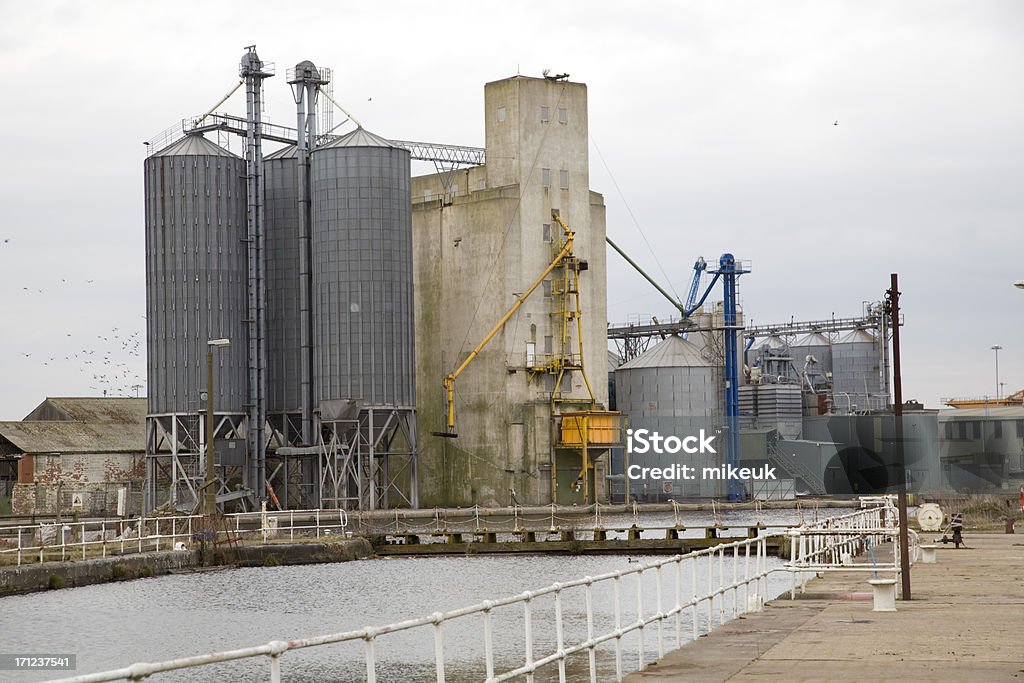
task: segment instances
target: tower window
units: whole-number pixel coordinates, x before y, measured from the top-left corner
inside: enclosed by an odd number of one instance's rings
[[[506,107],[502,106],[497,108],[497,118],[498,122],[504,122],[506,118]]]
[[[567,112],[567,108],[563,107],[558,108],[558,120],[560,124],[566,124],[568,117]]]
[[[545,105],[540,105],[540,118],[541,122],[546,122],[550,121],[550,108]]]
[[[542,238],[544,242],[549,243],[553,242],[551,227],[551,223],[544,223],[542,226]]]
[[[568,170],[559,170],[559,180],[561,189],[568,189],[569,185],[569,174]]]
[[[548,189],[551,185],[551,170],[548,168],[542,168],[542,186]]]

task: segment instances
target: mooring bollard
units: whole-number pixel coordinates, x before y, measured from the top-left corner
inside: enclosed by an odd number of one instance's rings
[[[896,611],[895,601],[896,595],[896,579],[873,579],[867,581],[873,587],[873,611],[878,612],[885,612]]]
[[[922,564],[932,564],[937,563],[937,555],[936,551],[939,546],[933,545],[921,545],[919,546],[921,553],[920,560]]]

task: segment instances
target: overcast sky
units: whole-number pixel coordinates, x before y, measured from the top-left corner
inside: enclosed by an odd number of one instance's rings
[[[904,294],[904,396],[936,405],[940,396],[995,394],[994,344],[1000,344],[1000,377],[1009,392],[1024,386],[1024,292],[1011,286],[1024,276],[1024,3],[1015,1],[687,2],[449,2],[310,3],[310,15],[284,2],[0,2],[0,174],[0,419],[20,419],[47,396],[131,394],[145,385],[145,312],[142,141],[212,106],[234,83],[243,46],[254,44],[279,75],[267,82],[267,118],[294,126],[294,108],[283,72],[303,58],[335,69],[335,96],[369,129],[388,138],[483,145],[483,83],[519,73],[539,76],[546,67],[589,85],[591,187],[606,197],[609,236],[684,297],[696,255],[715,260],[725,250],[752,261],[754,272],[741,279],[742,304],[754,324],[859,315],[864,300],[879,300],[896,271]],[[667,316],[673,310],[615,255],[609,254],[609,320],[619,323],[634,314]],[[225,108],[244,114],[244,100],[236,95]]]

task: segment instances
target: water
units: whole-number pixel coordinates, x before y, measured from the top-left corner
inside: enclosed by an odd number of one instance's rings
[[[123,667],[138,661],[156,661],[357,629],[415,618],[566,581],[633,567],[626,556],[524,556],[520,555],[382,559],[323,565],[230,569],[0,598],[0,653],[77,653],[77,674]],[[378,681],[434,681],[434,638],[431,626],[383,636],[375,640]],[[290,652],[281,659],[284,681],[365,681],[362,641]],[[474,614],[444,625],[447,679],[455,682],[483,680],[483,620]],[[493,615],[497,671],[513,669],[524,664],[523,606],[496,609]],[[151,681],[267,680],[269,668],[265,657],[178,673],[158,674]],[[536,599],[533,617],[535,659],[555,651],[554,596]],[[583,588],[563,593],[564,639],[569,645],[587,638]],[[611,630],[615,624],[611,581],[593,588],[596,633]],[[637,620],[636,577],[621,579],[622,625]],[[707,560],[684,566],[682,592],[685,602],[690,590],[690,571],[696,571],[699,591],[707,589]],[[654,572],[646,572],[642,592],[643,611],[647,616],[657,611]],[[598,649],[599,680],[607,680],[614,673],[614,649],[609,642]],[[624,669],[635,670],[639,646],[636,632],[623,638]],[[26,674],[0,671],[0,681],[41,681],[71,673],[41,672]],[[663,611],[675,600],[675,568],[663,569]],[[586,653],[569,660],[569,680],[588,680]],[[723,513],[721,523],[739,528],[756,522],[751,512]],[[794,511],[766,511],[765,522],[771,527],[798,521]],[[645,660],[657,658],[657,626],[645,628]],[[789,576],[777,572],[769,577],[769,599],[789,587]],[[643,515],[645,525],[673,525],[673,515]],[[702,513],[687,513],[684,522],[691,527],[715,521]],[[665,649],[675,647],[675,621],[665,623]],[[690,639],[691,614],[683,612],[682,640]],[[557,666],[551,666],[537,681],[557,680]],[[706,630],[706,606],[697,611],[700,631]],[[633,523],[632,515],[625,519],[605,519],[605,525]],[[726,580],[731,580],[731,559],[726,559]],[[720,602],[716,600],[712,619],[718,622]],[[732,596],[727,596],[724,606],[731,616]],[[780,561],[769,557],[769,566],[780,566]],[[742,610],[744,593],[737,595]]]

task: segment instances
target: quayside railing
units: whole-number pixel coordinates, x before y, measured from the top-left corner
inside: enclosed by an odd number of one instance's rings
[[[74,521],[0,527],[0,565],[12,562],[19,566],[26,562],[67,561],[174,549],[197,542],[228,536],[240,539],[250,538],[265,542],[272,538],[319,538],[347,533],[349,518],[346,510],[291,510],[279,512],[236,513],[224,516],[224,523],[211,526],[209,518],[201,515]]]
[[[532,683],[539,671],[556,668],[559,682],[567,681],[567,664],[572,657],[587,656],[585,669],[590,681],[606,680],[613,667],[616,681],[632,670],[643,670],[647,665],[649,642],[656,646],[657,658],[663,657],[668,646],[677,647],[743,613],[760,610],[768,594],[768,576],[779,570],[792,574],[791,599],[810,577],[825,571],[854,571],[899,572],[898,547],[891,562],[864,562],[861,553],[898,539],[898,519],[891,501],[884,499],[871,507],[771,534],[725,543],[708,549],[647,562],[616,571],[553,584],[540,589],[385,625],[287,641],[277,640],[256,646],[150,663],[142,662],[119,669],[61,679],[53,683],[93,683],[143,680],[160,673],[186,670],[242,660],[265,659],[267,681],[279,682],[287,668],[290,652],[344,643],[361,644],[365,681],[375,683],[387,661],[377,655],[377,644],[395,633],[410,632],[433,642],[433,680],[444,683],[451,660],[446,656],[446,643],[463,637],[454,622],[472,621],[471,632],[479,634],[482,651],[476,664],[487,683],[524,679]],[[790,546],[790,560],[781,566],[768,560],[767,544],[783,535]],[[539,620],[549,618],[548,601],[553,601],[554,646],[544,650],[545,637],[538,637]],[[508,610],[521,616],[521,632],[509,633],[494,625],[509,622]],[[602,652],[605,671],[598,668],[598,650]],[[607,663],[607,654],[613,655],[613,665]],[[521,646],[520,655],[508,652]]]
[[[361,640],[367,683],[376,683],[379,663],[375,643],[391,634],[418,629],[429,631],[434,644],[435,681],[446,681],[446,626],[459,619],[479,619],[483,649],[483,668],[486,682],[495,683],[522,678],[532,682],[536,673],[544,667],[557,667],[559,681],[566,681],[566,661],[574,655],[586,654],[590,682],[598,681],[597,649],[606,643],[613,649],[616,680],[627,674],[625,636],[637,633],[636,668],[645,669],[648,638],[656,644],[658,658],[663,657],[670,641],[676,648],[684,644],[684,628],[691,639],[749,610],[761,608],[767,589],[767,576],[778,568],[769,566],[766,549],[767,535],[720,545],[713,548],[644,563],[626,569],[554,584],[540,589],[396,623],[303,639],[271,642],[258,646],[151,663],[138,663],[121,669],[60,679],[59,683],[98,683],[106,681],[141,680],[158,673],[188,669],[244,659],[267,658],[268,681],[281,682],[288,652],[304,649]],[[493,628],[497,611],[521,609],[524,650],[519,664],[501,671],[495,660],[500,637]],[[534,638],[535,605],[546,596],[554,599],[555,650],[539,652]],[[563,607],[568,599],[584,606],[586,635],[574,642],[566,637],[567,616]],[[612,623],[599,630],[595,616],[595,589],[611,586]],[[654,590],[654,606],[651,610],[644,591]],[[627,606],[635,598],[635,606],[628,610]]]

